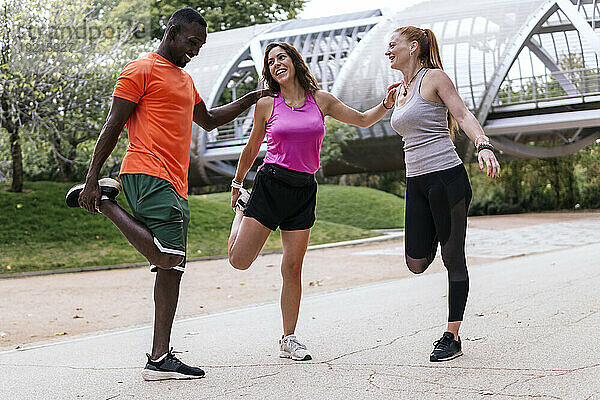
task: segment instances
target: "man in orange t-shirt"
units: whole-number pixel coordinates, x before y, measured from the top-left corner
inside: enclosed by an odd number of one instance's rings
[[[150,261],[152,271],[157,272],[154,290],[155,313],[152,352],[142,373],[144,380],[181,379],[198,378],[205,375],[202,369],[184,364],[173,355],[169,348],[171,328],[177,305],[181,275],[185,267],[185,257],[189,211],[187,197],[192,121],[209,131],[231,121],[268,92],[259,90],[251,93],[228,105],[208,110],[196,90],[189,74],[182,69],[197,54],[207,38],[207,24],[200,14],[191,8],[177,10],[170,19],[158,49],[127,64],[117,80],[110,111],[95,147],[85,184],[75,186],[66,195],[67,204],[72,207],[82,207],[92,213],[100,212],[111,220],[135,248]],[[133,217],[113,200],[120,190],[119,182],[109,178],[98,180],[100,169],[114,148],[125,123],[127,127],[129,145],[121,167],[120,177],[127,200],[132,210]]]

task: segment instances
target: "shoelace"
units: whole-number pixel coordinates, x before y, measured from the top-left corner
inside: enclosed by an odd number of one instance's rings
[[[292,338],[288,340],[288,345],[292,350],[293,351],[300,349],[306,350],[307,349],[306,346],[298,342],[299,341],[295,338]]]
[[[433,343],[435,351],[436,350],[447,350],[450,345],[452,341],[451,339],[445,336],[440,339],[436,341]]]
[[[175,353],[182,353],[180,352],[174,352],[172,347],[167,354],[167,357],[165,358],[172,360],[173,364],[177,367],[178,367],[183,364],[174,354]]]

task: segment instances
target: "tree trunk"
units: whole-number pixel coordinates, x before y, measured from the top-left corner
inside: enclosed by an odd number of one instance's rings
[[[54,152],[53,151],[54,158],[59,170],[61,182],[71,182],[73,175],[73,161],[76,156],[76,146],[67,139],[61,140],[60,136],[56,132],[50,136],[49,139],[53,148]],[[59,122],[59,131],[64,131],[64,124]]]
[[[554,174],[553,173],[554,179],[554,183],[553,181],[556,198],[555,196],[555,208],[556,210],[560,209],[561,204],[560,197],[560,170],[559,161],[557,158],[553,158],[552,161],[552,166]]]
[[[70,182],[72,174],[72,170],[71,165],[56,154],[56,152],[60,150],[55,149],[54,158],[59,170],[60,176],[60,181],[63,182]]]
[[[52,136],[52,143],[54,150],[54,158],[58,166],[61,178],[61,182],[70,182],[72,177],[72,164],[60,156],[73,160],[75,156],[71,156],[72,150],[73,149],[69,149],[68,153],[63,151],[63,143],[67,143],[66,147],[70,147],[66,138],[62,143],[60,137],[58,133],[54,133]],[[58,132],[64,132],[65,128],[64,119],[61,119],[58,123]]]
[[[61,182],[70,182],[72,177],[72,164],[60,156],[66,157],[61,153],[62,149],[58,140],[55,136],[52,141],[52,144],[54,152],[54,158],[59,170]],[[70,154],[65,156],[69,158]]]
[[[574,156],[572,155],[568,157],[568,161],[566,172],[567,185],[568,191],[567,208],[573,208],[577,201],[578,196],[577,191],[576,179],[574,171],[575,167],[575,163]]]
[[[22,192],[23,186],[23,159],[19,135],[19,127],[15,125],[11,124],[7,128],[10,135],[11,150],[12,166],[12,177],[11,192]]]

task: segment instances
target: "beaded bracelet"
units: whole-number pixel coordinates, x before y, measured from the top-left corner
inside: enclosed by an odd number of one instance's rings
[[[492,143],[487,142],[483,142],[479,144],[478,144],[476,148],[478,154],[481,150],[486,149],[491,150],[493,153],[494,149],[493,145],[490,144]]]
[[[239,189],[243,188],[243,182],[237,182],[234,178],[231,183],[231,187],[234,188]]]
[[[480,134],[482,135],[478,135],[474,140],[475,145],[477,146],[478,144],[479,139],[484,138],[485,138],[484,142],[488,142],[489,144],[489,138],[484,134]]]

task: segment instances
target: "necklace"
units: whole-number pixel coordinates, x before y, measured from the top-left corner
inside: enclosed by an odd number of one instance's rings
[[[295,106],[293,105],[289,102],[284,99],[284,102],[290,107],[291,111],[293,111],[298,108],[301,108],[304,104],[303,102],[303,104],[299,106]]]
[[[296,111],[294,110],[303,107],[305,101],[300,105],[298,106],[292,105],[296,103],[294,103],[287,100],[282,96],[284,103],[290,107],[291,111]],[[306,100],[305,98],[304,100]]]
[[[411,84],[414,79],[424,67],[421,67],[413,76],[410,80],[408,84],[406,84],[403,80],[404,93],[402,94],[406,97],[408,92],[408,88]]]

